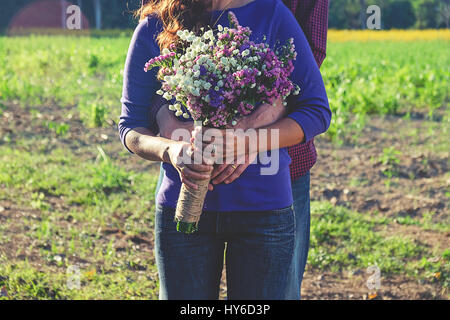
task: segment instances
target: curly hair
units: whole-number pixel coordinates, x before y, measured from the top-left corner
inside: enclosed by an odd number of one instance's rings
[[[178,40],[177,31],[183,29],[188,29],[195,32],[199,31],[201,27],[207,26],[210,22],[210,12],[212,1],[208,0],[144,0],[143,4],[136,14],[140,19],[140,22],[149,16],[156,16],[163,23],[163,30],[158,34],[157,41],[160,49],[169,48],[170,45]]]

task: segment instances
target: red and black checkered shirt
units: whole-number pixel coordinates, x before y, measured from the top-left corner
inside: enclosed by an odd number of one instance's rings
[[[294,14],[311,46],[312,52],[319,67],[320,67],[326,55],[326,49],[328,22],[328,0],[282,0],[288,8],[289,7]],[[296,145],[288,148],[288,152],[292,160],[290,166],[291,179],[294,180],[307,173],[313,166],[317,159],[316,149],[314,143],[314,137],[307,142]],[[165,101],[160,101],[160,103],[153,103],[150,115],[151,118],[156,119],[156,114]]]
[[[300,25],[311,47],[312,51],[319,68],[326,56],[326,49],[328,22],[328,0],[284,0],[283,2],[291,9]],[[306,173],[313,167],[317,159],[317,155],[313,137],[306,143],[296,145],[288,148],[288,152],[292,160],[290,167],[291,180],[295,180]]]

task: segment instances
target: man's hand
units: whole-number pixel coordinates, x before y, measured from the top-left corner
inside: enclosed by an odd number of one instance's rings
[[[215,159],[222,159],[230,164],[232,160],[236,163],[236,160],[257,151],[257,146],[258,140],[254,141],[251,139],[255,134],[246,130],[251,129],[256,129],[270,125],[282,119],[287,110],[283,105],[283,100],[280,98],[275,101],[275,105],[263,104],[249,116],[243,118],[234,126],[224,129],[212,129],[194,130],[192,136],[193,140],[190,142],[200,141],[204,151],[209,145],[214,145],[215,155]],[[196,143],[196,149],[200,148]]]
[[[253,153],[245,156],[245,163],[239,164],[222,164],[214,166],[211,176],[212,180],[209,186],[209,190],[212,191],[215,184],[216,185],[222,183],[228,184],[232,182],[237,179],[256,158],[258,153]]]
[[[241,129],[246,130],[250,128],[257,129],[274,123],[282,118],[286,115],[287,108],[283,104],[283,100],[280,98],[275,101],[275,107],[271,104],[263,104],[260,106],[253,112],[249,115],[241,118],[236,125],[231,128],[237,129]]]
[[[169,110],[167,105],[163,105],[158,112],[156,116],[156,120],[160,131],[160,136],[171,140],[173,132],[177,129],[184,129],[191,133],[194,127],[193,121],[181,121],[176,118],[173,112]],[[190,141],[183,138],[183,141],[188,142]]]

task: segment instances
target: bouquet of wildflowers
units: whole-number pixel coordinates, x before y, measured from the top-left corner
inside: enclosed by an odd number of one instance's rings
[[[187,30],[179,30],[177,34],[179,38],[178,42],[163,50],[161,55],[152,59],[146,63],[144,70],[147,71],[155,67],[160,67],[158,76],[162,83],[161,89],[157,93],[172,102],[168,107],[178,116],[192,119],[210,127],[221,128],[236,124],[238,118],[250,114],[257,103],[273,104],[278,98],[284,99],[292,93],[297,95],[300,89],[288,79],[294,68],[293,61],[296,57],[293,39],[289,39],[286,43],[273,50],[265,43],[255,43],[250,40],[251,30],[247,27],[240,26],[233,12],[229,12],[229,28],[218,25],[216,30],[204,31],[201,36]],[[199,188],[194,190],[182,185],[175,215],[178,230],[187,233],[196,231],[209,181],[198,181]]]

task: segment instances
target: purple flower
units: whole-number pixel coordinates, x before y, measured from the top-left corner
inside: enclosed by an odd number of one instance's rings
[[[250,44],[246,43],[244,44],[239,48],[239,52],[241,53],[245,50],[250,48]]]
[[[202,76],[206,74],[207,70],[203,65],[200,65],[199,72],[200,70],[200,75]]]

